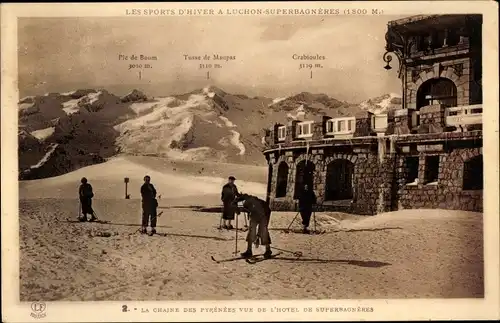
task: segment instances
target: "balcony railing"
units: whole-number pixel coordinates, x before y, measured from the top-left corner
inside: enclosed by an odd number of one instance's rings
[[[482,104],[477,105],[463,106],[447,108],[445,113],[446,121],[446,126],[453,126],[458,127],[468,125],[482,124]]]

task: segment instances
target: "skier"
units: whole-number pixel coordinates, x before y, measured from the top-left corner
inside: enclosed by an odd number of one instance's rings
[[[303,233],[308,234],[310,230],[308,229],[313,208],[313,205],[316,204],[316,196],[313,190],[310,190],[308,185],[306,184],[304,188],[299,197],[299,211],[301,215],[302,219],[303,229]]]
[[[143,234],[147,233],[147,229],[150,219],[151,221],[151,235],[156,234],[157,209],[158,203],[156,197],[157,192],[154,186],[150,182],[150,176],[146,175],[144,178],[144,183],[141,187],[142,205],[142,222],[141,233]]]
[[[247,242],[247,250],[240,255],[245,258],[249,258],[253,256],[252,249],[252,244],[255,243],[257,247],[260,245],[264,245],[266,250],[264,254],[264,258],[270,258],[272,254],[271,247],[271,239],[268,228],[271,212],[269,205],[267,202],[256,197],[246,194],[240,194],[235,200],[236,203],[244,200],[243,207],[248,213],[250,220],[250,226],[248,231],[246,240]],[[238,215],[239,211],[237,211]]]
[[[83,222],[87,221],[87,214],[91,214],[91,219],[88,221],[94,221],[97,219],[94,212],[92,208],[92,199],[94,196],[92,186],[89,184],[87,179],[84,176],[81,180],[81,184],[79,188],[79,197],[83,216],[79,217],[79,221]]]
[[[224,223],[222,227],[226,229],[233,229],[231,222],[235,217],[235,212],[238,206],[233,203],[235,199],[239,194],[236,186],[234,183],[236,177],[230,176],[227,183],[223,186],[221,196],[221,200],[223,203],[223,209],[222,216]]]

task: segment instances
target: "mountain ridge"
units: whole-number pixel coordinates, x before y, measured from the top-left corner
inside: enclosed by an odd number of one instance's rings
[[[261,152],[263,131],[274,123],[295,119],[299,114],[303,117],[320,115],[343,116],[363,111],[378,112],[389,109],[387,102],[397,101],[397,97],[391,94],[364,101],[358,106],[319,93],[301,92],[285,98],[250,97],[244,94],[232,94],[211,84],[189,92],[164,96],[150,97],[137,88],[120,97],[103,88],[78,90],[61,93],[49,93],[43,96],[29,96],[19,100],[19,179],[31,179],[57,176],[90,164],[102,162],[118,154],[151,155],[177,160],[208,161],[243,164],[264,165],[265,161]]]

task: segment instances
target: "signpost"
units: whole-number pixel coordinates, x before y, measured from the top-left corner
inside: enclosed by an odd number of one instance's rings
[[[125,199],[130,199],[130,196],[128,194],[128,188],[129,178],[127,177],[124,178],[125,188]]]

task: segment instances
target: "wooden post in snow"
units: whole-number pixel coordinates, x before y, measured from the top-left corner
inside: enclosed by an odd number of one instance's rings
[[[128,188],[129,178],[127,177],[124,178],[125,188],[125,199],[130,199],[130,196],[128,194]]]

